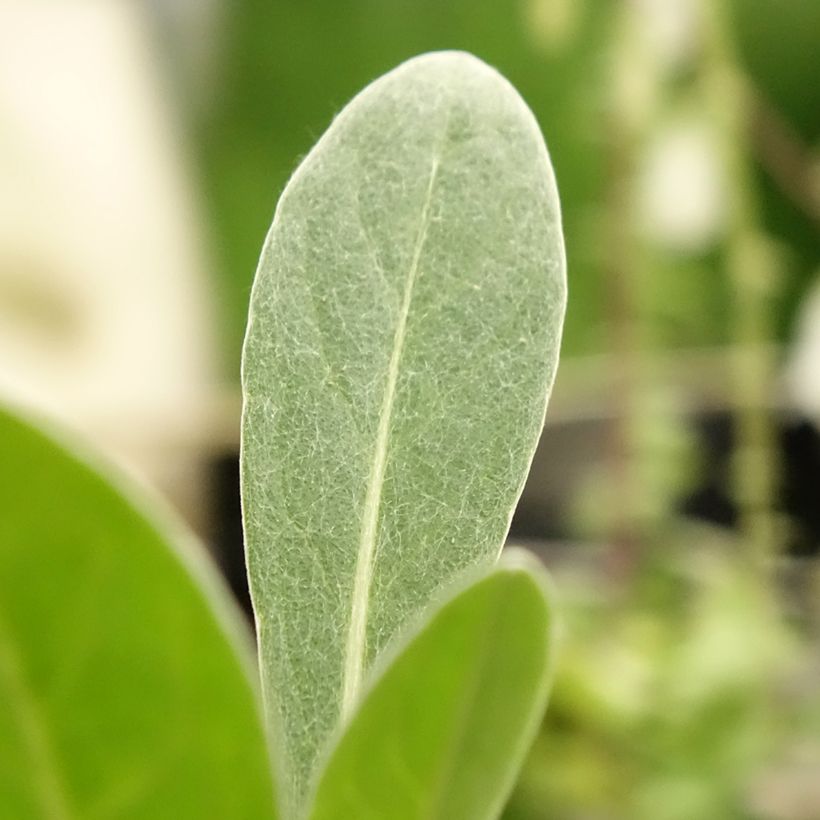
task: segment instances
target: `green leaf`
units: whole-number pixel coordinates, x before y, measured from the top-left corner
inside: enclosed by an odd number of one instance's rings
[[[247,632],[190,537],[165,525],[161,531],[99,474],[33,428],[0,409],[0,777],[0,815],[5,818],[96,819],[275,818],[269,763],[258,699],[250,680],[253,673]]]
[[[243,362],[244,409],[242,467],[244,518],[250,580],[260,640],[263,693],[271,731],[277,742],[285,806],[298,806],[320,751],[339,721],[355,707],[363,676],[393,636],[465,567],[491,564],[498,555],[535,448],[556,366],[565,301],[565,268],[558,199],[548,155],[534,117],[513,88],[494,70],[465,53],[443,52],[416,57],[370,85],[347,106],[297,170],[281,197],[255,280]]]
[[[369,690],[332,754],[319,785],[311,820],[383,820],[479,820],[498,817],[543,713],[552,667],[553,628],[544,573],[530,561],[517,560],[504,564],[465,589],[436,612]]]

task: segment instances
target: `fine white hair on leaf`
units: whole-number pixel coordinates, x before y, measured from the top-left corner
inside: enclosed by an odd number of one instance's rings
[[[242,493],[248,567],[260,641],[260,659],[268,723],[276,745],[284,813],[299,812],[322,748],[357,702],[368,672],[389,643],[459,574],[471,567],[491,564],[498,556],[536,446],[556,368],[566,296],[565,265],[557,191],[547,151],[534,117],[512,86],[493,69],[465,52],[438,52],[414,58],[368,86],[341,113],[298,168],[282,195],[261,258],[253,289],[243,363]]]

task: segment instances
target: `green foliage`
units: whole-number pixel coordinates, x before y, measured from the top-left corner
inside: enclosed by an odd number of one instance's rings
[[[544,708],[551,669],[553,628],[546,577],[535,561],[506,553],[501,566],[480,578],[437,610],[365,693],[362,704],[332,752],[319,786],[310,820],[341,820],[345,818],[407,820],[479,820],[498,816]]]
[[[0,411],[0,798],[0,814],[20,818],[266,818],[283,817],[471,820],[498,817],[544,709],[551,670],[553,621],[543,571],[522,555],[493,569],[535,449],[557,363],[566,293],[564,256],[557,193],[546,149],[530,111],[505,79],[470,54],[447,52],[415,58],[371,85],[350,104],[303,163],[281,199],[254,286],[243,368],[243,500],[250,580],[259,630],[261,670],[271,751],[249,674],[248,641],[223,590],[186,535],[166,524],[157,526],[95,471],[26,424]]]
[[[687,820],[693,817],[745,820],[760,818],[817,816],[817,797],[796,797],[801,812],[791,813],[783,806],[783,790],[794,774],[780,775],[793,748],[820,760],[820,735],[810,721],[817,714],[816,655],[784,618],[770,592],[738,559],[739,543],[709,529],[689,529],[647,568],[630,600],[615,599],[599,570],[573,580],[560,576],[565,639],[548,715],[522,776],[519,790],[504,816],[510,820],[544,820],[555,817],[605,816],[614,820]],[[763,799],[781,808],[755,809]],[[779,788],[773,778],[783,777]]]
[[[0,410],[0,757],[0,816],[7,818],[168,818],[271,818],[275,817],[266,749],[257,696],[251,681],[249,638],[228,597],[193,544],[167,524],[160,529],[146,521],[142,510],[119,495],[105,478],[32,427]]]
[[[356,703],[363,677],[395,634],[468,566],[490,564],[499,553],[536,444],[556,366],[565,298],[565,273],[557,194],[544,142],[529,110],[505,79],[477,59],[462,53],[444,52],[413,59],[368,87],[341,114],[300,167],[282,195],[254,285],[243,365],[244,408],[242,465],[244,517],[250,579],[259,632],[264,693],[272,737],[277,738],[281,789],[288,812],[301,803],[319,752]]]

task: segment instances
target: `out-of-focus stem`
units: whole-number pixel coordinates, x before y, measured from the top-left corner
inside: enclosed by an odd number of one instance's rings
[[[617,369],[613,399],[614,411],[609,440],[610,473],[613,513],[611,536],[613,573],[624,580],[631,577],[644,549],[640,524],[641,492],[635,435],[639,405],[640,378],[639,309],[637,266],[640,252],[636,232],[636,206],[635,187],[636,163],[645,117],[645,101],[641,43],[636,24],[636,3],[626,0],[614,11],[613,20],[609,105],[607,120],[607,190],[605,216],[605,248],[604,273],[613,366]]]
[[[769,346],[772,328],[770,303],[774,273],[764,237],[761,233],[749,165],[748,125],[752,101],[732,47],[726,0],[702,0],[701,7],[704,23],[703,90],[709,111],[717,128],[728,190],[728,220],[726,242],[726,268],[732,289],[732,342],[734,353],[735,430],[736,438],[734,461],[732,466],[734,493],[739,509],[742,533],[754,559],[761,564],[773,555],[777,539],[773,508],[777,473],[777,459],[770,411],[774,369]]]
[[[759,88],[747,82],[746,91],[751,114],[750,131],[750,142],[760,163],[783,194],[820,228],[820,170],[817,166],[812,151],[797,131]]]

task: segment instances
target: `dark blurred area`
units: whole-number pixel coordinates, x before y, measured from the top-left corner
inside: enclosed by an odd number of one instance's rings
[[[247,609],[238,491],[239,356],[252,277],[279,193],[300,160],[349,98],[370,81],[413,54],[447,47],[470,50],[505,74],[533,109],[546,137],[561,191],[571,291],[561,365],[542,440],[509,537],[539,553],[556,576],[566,623],[553,704],[506,815],[517,820],[735,820],[817,820],[820,816],[820,56],[820,3],[815,0],[306,0],[66,0],[60,3],[0,0],[0,390],[6,398],[56,414],[165,494],[201,535]]]

